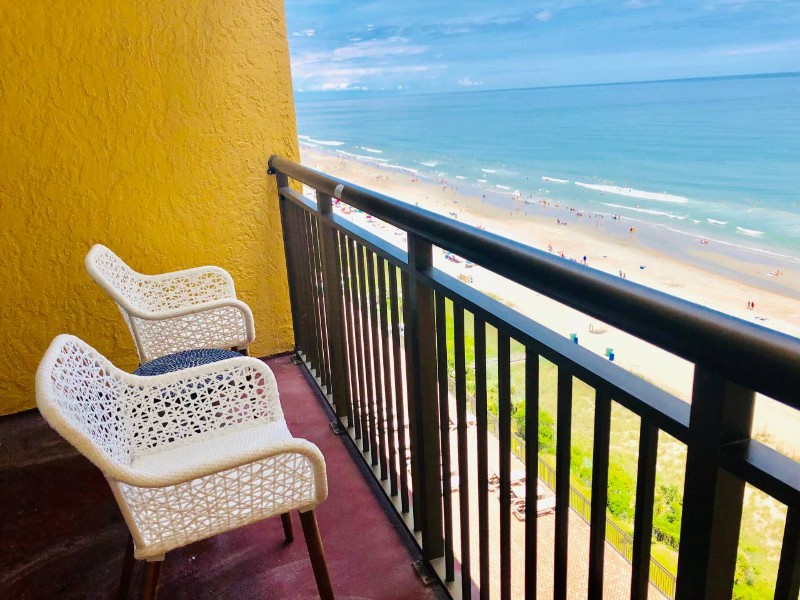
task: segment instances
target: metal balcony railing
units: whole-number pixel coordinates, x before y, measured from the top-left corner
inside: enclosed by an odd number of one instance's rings
[[[277,178],[297,351],[332,402],[338,419],[357,441],[389,497],[417,535],[424,558],[450,586],[453,596],[488,598],[490,591],[511,599],[513,585],[521,585],[525,598],[535,598],[537,586],[537,520],[532,513],[524,520],[524,544],[514,544],[515,553],[524,552],[524,582],[512,581],[511,478],[512,450],[510,368],[512,339],[525,347],[526,440],[537,440],[539,357],[556,364],[558,380],[554,490],[556,498],[553,552],[553,597],[562,600],[567,596],[571,431],[574,378],[594,388],[595,402],[591,485],[588,598],[602,598],[606,541],[617,533],[606,529],[611,404],[616,402],[641,417],[631,560],[631,598],[646,599],[650,581],[656,460],[660,430],[686,445],[684,497],[675,597],[681,600],[732,597],[745,484],[753,485],[788,507],[775,591],[777,600],[796,600],[800,589],[800,465],[750,436],[756,392],[800,410],[800,340],[573,263],[273,156],[269,167]],[[433,246],[453,253],[695,364],[691,405],[571,342],[546,327],[433,267]],[[496,421],[499,469],[499,523],[490,522],[486,356],[488,326],[497,329],[498,416]],[[407,233],[407,253],[332,211],[334,197]],[[474,321],[475,436],[468,427],[464,318],[470,312]],[[537,443],[512,446],[524,456],[526,482],[536,482],[540,470]],[[316,200],[308,199],[289,186],[289,178],[315,189]],[[455,394],[448,392],[448,351],[454,356]],[[450,436],[451,402],[455,405],[455,441]],[[448,317],[453,331],[452,348],[447,342]],[[493,555],[499,555],[499,576],[493,572]],[[459,543],[460,577],[453,552]],[[452,302],[452,318],[446,312],[447,300]]]

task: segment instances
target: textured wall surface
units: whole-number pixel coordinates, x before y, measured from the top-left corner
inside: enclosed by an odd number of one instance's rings
[[[87,275],[82,261],[91,244],[103,242],[140,272],[153,273],[206,264],[218,264],[233,273],[238,295],[254,309],[257,339],[250,351],[259,356],[289,350],[292,344],[291,318],[274,178],[266,175],[266,162],[272,152],[296,159],[298,153],[283,0],[199,0],[97,2],[93,0],[48,3],[35,0],[0,5],[0,251],[1,310],[0,415],[34,406],[34,371],[53,336],[66,331],[86,340],[122,368],[135,368],[136,356],[131,338],[115,305]]]

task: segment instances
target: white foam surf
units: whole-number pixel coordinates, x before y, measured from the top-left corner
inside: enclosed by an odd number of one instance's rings
[[[739,232],[746,236],[759,238],[763,236],[764,232],[759,230],[749,229],[737,226],[736,228],[738,232]]]
[[[637,198],[655,201],[675,203],[686,203],[690,200],[683,196],[674,195],[663,192],[652,192],[619,186],[600,184],[594,184],[575,181],[575,185],[585,188],[611,194]]]
[[[611,203],[603,203],[603,205],[613,208],[628,210],[641,213],[667,217],[673,219],[682,220],[686,219],[689,215],[677,215],[673,213],[651,209],[646,209]]]

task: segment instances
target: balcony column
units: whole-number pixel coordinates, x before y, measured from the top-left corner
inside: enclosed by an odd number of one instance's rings
[[[407,375],[410,379],[409,414],[412,424],[412,477],[415,502],[415,525],[421,522],[423,557],[427,562],[444,555],[444,550],[439,437],[437,362],[435,328],[435,306],[433,290],[417,279],[417,273],[429,270],[432,266],[432,244],[412,233],[408,233],[408,259],[410,268],[408,305],[405,312],[408,321],[405,331],[408,339]]]
[[[347,407],[349,400],[349,392],[345,361],[347,350],[344,335],[344,319],[342,274],[336,229],[331,225],[332,198],[318,191],[317,196],[318,217],[323,281],[323,291],[327,323],[331,370],[331,391],[337,417],[341,422],[347,415]]]
[[[731,599],[741,522],[745,482],[720,467],[719,460],[723,446],[750,438],[754,406],[754,393],[696,365],[694,379],[684,492],[684,499],[676,591],[676,600]]]

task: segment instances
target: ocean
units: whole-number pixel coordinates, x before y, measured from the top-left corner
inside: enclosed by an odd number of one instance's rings
[[[779,256],[792,261],[800,260],[800,73],[775,75],[698,79],[655,82],[380,97],[358,97],[296,102],[296,110],[301,144],[435,181],[442,181],[464,193],[473,193],[506,209],[521,201],[535,206],[543,201],[597,214],[616,216],[634,226],[656,228],[670,235],[689,236],[740,249]]]

